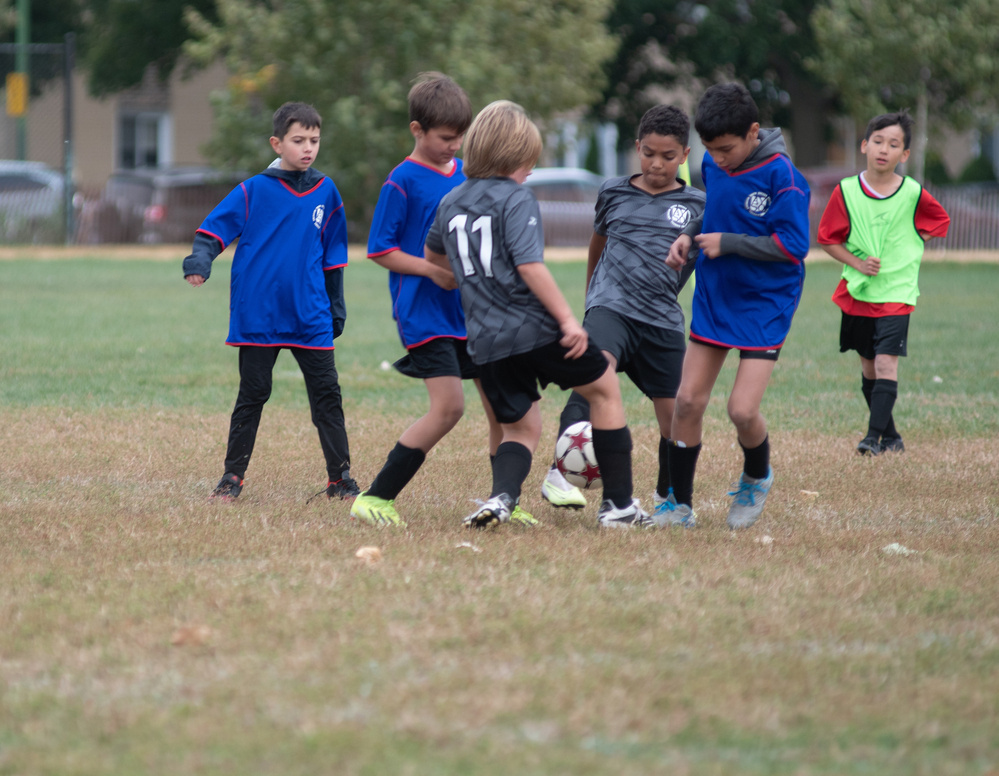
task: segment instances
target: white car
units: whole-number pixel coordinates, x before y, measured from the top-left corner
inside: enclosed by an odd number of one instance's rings
[[[546,245],[557,246],[587,246],[592,235],[597,195],[604,178],[585,169],[564,167],[535,168],[523,184],[531,189],[539,202]]]
[[[61,173],[39,162],[11,160],[0,160],[0,232],[7,242],[14,241],[33,242],[43,221],[54,222],[50,226],[62,228],[60,217],[63,206],[64,179]]]

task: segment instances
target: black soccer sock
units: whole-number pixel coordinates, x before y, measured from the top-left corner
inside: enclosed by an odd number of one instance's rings
[[[386,462],[367,490],[365,494],[388,500],[394,500],[416,474],[422,465],[426,457],[422,450],[407,447],[398,442],[388,455]]]
[[[671,481],[675,498],[678,504],[692,505],[693,486],[697,460],[702,448],[700,443],[692,447],[685,447],[671,440],[668,461]]]
[[[658,457],[659,465],[659,470],[656,491],[660,497],[667,498],[671,486],[671,482],[669,466],[669,452],[673,441],[660,436]]]
[[[747,448],[740,443],[744,456],[744,472],[746,476],[755,479],[764,479],[769,475],[770,467],[770,454],[769,435],[764,440],[759,446],[752,448]]]
[[[603,499],[611,501],[617,508],[628,508],[632,503],[633,488],[632,469],[632,441],[629,428],[625,426],[617,429],[592,429],[592,436],[594,455],[600,468],[603,485]]]
[[[897,396],[897,381],[884,379],[877,379],[872,389],[870,418],[867,436],[878,440],[885,434],[892,417],[892,412]],[[894,432],[894,426],[892,422],[892,429]]]
[[[528,448],[517,442],[503,442],[499,446],[495,455],[492,460],[493,485],[490,497],[505,493],[516,503],[520,497],[523,483],[530,472],[532,461],[532,454]]]
[[[871,398],[874,385],[876,380],[862,375],[862,393],[869,409],[871,405]]]
[[[558,432],[559,436],[571,425],[578,422],[590,420],[590,406],[587,400],[583,396],[576,392],[572,391],[560,415],[559,428]]]
[[[862,392],[869,409],[871,408],[872,394],[876,380],[862,375]],[[882,434],[882,438],[892,439],[901,438],[894,424],[893,415],[890,415],[886,426]]]

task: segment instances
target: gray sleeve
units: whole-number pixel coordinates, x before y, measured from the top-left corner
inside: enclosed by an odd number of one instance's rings
[[[223,251],[224,247],[218,239],[201,232],[197,232],[193,242],[192,253],[183,260],[183,273],[185,277],[192,275],[198,275],[206,280],[210,277],[213,260]]]
[[[684,228],[681,233],[686,235],[692,238],[699,234],[700,234],[703,221],[703,212],[696,218],[692,218]]]
[[[427,235],[425,246],[435,253],[446,255],[446,250],[443,239],[441,228],[439,224],[440,217],[440,209],[436,216]]]
[[[504,240],[514,265],[544,261],[544,240],[540,209],[534,194],[525,187],[520,187],[519,196],[511,197],[509,205],[503,218],[504,226]]]
[[[733,253],[744,257],[764,261],[775,261],[786,262],[791,261],[771,236],[751,236],[743,234],[729,233],[722,233],[721,240],[721,254],[728,254]]]

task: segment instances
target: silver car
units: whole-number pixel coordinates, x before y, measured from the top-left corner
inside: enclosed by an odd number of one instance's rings
[[[552,246],[587,246],[592,235],[597,195],[604,178],[585,169],[562,167],[534,168],[524,184],[532,190],[539,202],[544,230],[545,244]]]
[[[47,228],[59,230],[63,228],[61,217],[63,205],[64,180],[62,174],[40,162],[12,160],[0,160],[0,233],[6,242],[36,242],[40,236],[39,232]]]

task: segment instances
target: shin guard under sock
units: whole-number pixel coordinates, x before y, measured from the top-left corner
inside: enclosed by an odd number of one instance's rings
[[[759,446],[752,448],[747,448],[739,443],[744,455],[744,470],[745,475],[754,479],[764,479],[769,475],[770,467],[770,454],[769,435],[764,440]]]
[[[503,442],[499,446],[495,455],[492,459],[493,485],[490,497],[505,493],[516,503],[520,497],[523,483],[530,472],[532,461],[532,454],[528,448],[517,442]]]
[[[872,395],[874,386],[877,380],[868,378],[862,375],[862,392],[869,410],[871,407]],[[893,415],[890,415],[887,423],[882,434],[883,438],[892,439],[901,437],[894,424]]]
[[[407,447],[398,442],[389,453],[385,464],[367,490],[367,495],[388,500],[394,500],[416,474],[422,465],[426,457],[422,450]]]
[[[867,436],[878,440],[886,433],[889,423],[892,419],[892,412],[897,396],[897,381],[884,379],[877,379],[872,389],[870,418]]]
[[[669,466],[669,452],[673,441],[660,436],[658,455],[659,469],[656,490],[659,496],[666,498],[669,492],[671,485]]]
[[[703,447],[700,443],[692,447],[686,447],[672,440],[668,460],[672,487],[677,503],[692,506],[693,483],[698,457]]]
[[[629,428],[625,426],[617,429],[592,429],[592,435],[594,454],[601,472],[603,484],[603,499],[611,501],[617,508],[628,508],[632,502],[633,489],[631,452],[633,447]]]

